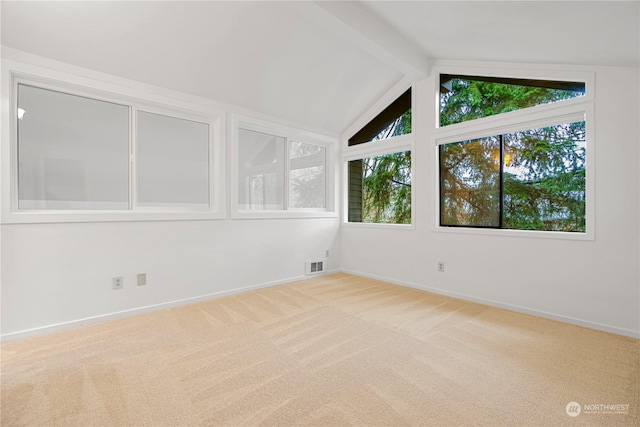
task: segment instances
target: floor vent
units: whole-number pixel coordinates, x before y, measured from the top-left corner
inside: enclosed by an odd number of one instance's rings
[[[306,264],[306,275],[311,275],[321,273],[325,271],[324,261],[307,261]]]

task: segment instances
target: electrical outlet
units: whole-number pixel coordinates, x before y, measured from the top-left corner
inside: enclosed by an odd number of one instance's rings
[[[113,288],[114,290],[123,288],[123,277],[121,276],[117,277],[113,277],[112,282]]]
[[[141,273],[137,275],[137,286],[142,286],[146,285],[146,273]]]
[[[438,262],[438,272],[444,272],[445,270],[445,263],[443,262]]]
[[[330,254],[328,249],[326,250],[325,251],[325,258],[329,258]]]

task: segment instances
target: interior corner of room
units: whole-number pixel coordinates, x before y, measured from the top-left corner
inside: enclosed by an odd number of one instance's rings
[[[2,261],[2,339],[58,327],[303,278],[309,262],[324,261],[325,272],[347,271],[638,337],[638,297],[637,54],[636,43],[606,43],[618,33],[595,31],[582,22],[531,38],[517,32],[516,5],[506,4],[499,13],[481,2],[476,5],[421,2],[393,6],[386,2],[223,4],[128,3],[122,15],[116,5],[3,2]],[[445,75],[450,88],[452,77],[464,74],[563,80],[585,79],[588,97],[596,114],[588,120],[591,146],[587,159],[586,233],[564,233],[563,238],[537,239],[545,233],[439,227],[436,145],[456,137],[445,127],[438,127],[433,100]],[[37,112],[25,107],[31,102],[53,102],[56,94],[30,85],[98,98],[94,109],[108,109],[112,122],[87,124],[79,132],[116,135],[115,114],[132,115],[135,135],[137,163],[134,183],[127,184],[127,171],[112,153],[64,159],[50,150],[29,165],[26,139],[22,155],[21,188],[17,190],[16,122],[24,127],[24,139]],[[358,223],[351,178],[359,160],[394,151],[412,153],[411,203],[403,218],[406,226]],[[294,184],[281,186],[271,202],[247,190],[243,180],[255,178],[270,161],[283,177],[325,168],[323,188],[305,198],[293,193]],[[462,36],[433,39],[432,33],[455,34],[475,16],[504,16],[512,32],[510,45],[477,27],[474,48]],[[378,125],[407,107],[413,109],[413,133],[381,142],[353,145],[349,142],[375,132]],[[605,16],[595,26],[620,21],[620,31],[637,31],[632,2],[607,9],[598,2],[580,6],[593,16]],[[192,122],[193,149],[179,153],[152,141]],[[111,202],[94,203],[90,209],[117,208],[104,215],[65,207],[56,199],[92,197],[88,190]],[[79,123],[78,115],[94,108],[87,98],[67,96],[65,115],[49,118]],[[322,164],[313,158],[271,160],[285,142],[323,155]],[[578,4],[532,6],[532,14],[553,21]],[[94,164],[111,171],[94,179],[85,170]],[[135,30],[143,23],[149,36],[143,48]],[[210,147],[197,141],[199,128],[210,134]],[[171,206],[184,200],[194,205],[177,214]],[[113,293],[112,277],[123,277],[124,288]],[[148,286],[136,287],[138,273],[147,273]],[[22,107],[11,114],[20,86]],[[28,210],[46,203],[59,211]],[[28,211],[15,216],[17,200]],[[166,163],[181,156],[185,158],[167,170]],[[136,202],[137,213],[119,211]],[[457,16],[456,24],[435,16]],[[150,22],[144,17],[151,11],[159,18]],[[438,271],[438,262],[447,263],[444,275]],[[128,159],[126,138],[121,153]],[[200,54],[214,48],[215,55]]]
[[[285,355],[273,367],[296,366],[299,348],[279,348],[277,322],[262,329],[255,325],[272,316],[299,316],[300,321],[321,321],[368,338],[369,327],[391,344],[399,330],[412,336],[425,358],[430,354],[423,341],[433,338],[450,316],[447,333],[462,335],[437,342],[452,351],[490,323],[512,318],[513,328],[498,329],[492,339],[520,344],[541,335],[549,324],[549,339],[590,331],[596,342],[621,339],[623,350],[640,335],[640,2],[395,2],[391,1],[299,2],[62,2],[1,1],[0,193],[0,338],[5,346],[92,326],[99,329],[118,319],[135,319],[149,329],[145,314],[188,319],[183,309],[196,303],[200,323],[240,329],[262,349],[278,347]],[[464,118],[473,102],[454,104],[467,87],[491,87],[497,105],[506,84],[547,97],[548,101]],[[369,381],[370,401],[397,395]],[[345,354],[351,352],[346,336],[325,332]],[[335,425],[328,412],[304,420]],[[248,418],[211,418],[212,422],[252,423]],[[419,423],[405,414],[384,423]],[[118,324],[137,341],[146,339],[124,323]],[[329,351],[312,356],[330,364]],[[423,317],[433,336],[416,326]],[[527,316],[532,316],[543,323],[527,327]],[[440,301],[447,315],[436,319]],[[396,357],[391,349],[375,357]],[[388,292],[398,298],[377,299]]]

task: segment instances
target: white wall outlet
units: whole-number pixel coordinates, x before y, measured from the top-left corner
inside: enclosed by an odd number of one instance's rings
[[[138,286],[142,286],[146,285],[146,273],[139,273],[141,274],[137,274],[137,284]]]
[[[444,272],[445,270],[445,263],[443,262],[438,262],[438,268],[437,266],[438,272]]]
[[[325,258],[329,258],[330,254],[329,250],[327,248],[325,251]]]
[[[121,276],[117,276],[119,277],[113,277],[112,281],[113,289],[122,289],[123,287],[123,277]]]

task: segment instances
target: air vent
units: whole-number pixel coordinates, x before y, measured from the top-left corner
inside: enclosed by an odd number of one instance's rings
[[[311,275],[321,273],[325,271],[324,268],[324,261],[307,261],[306,264],[306,275]]]

